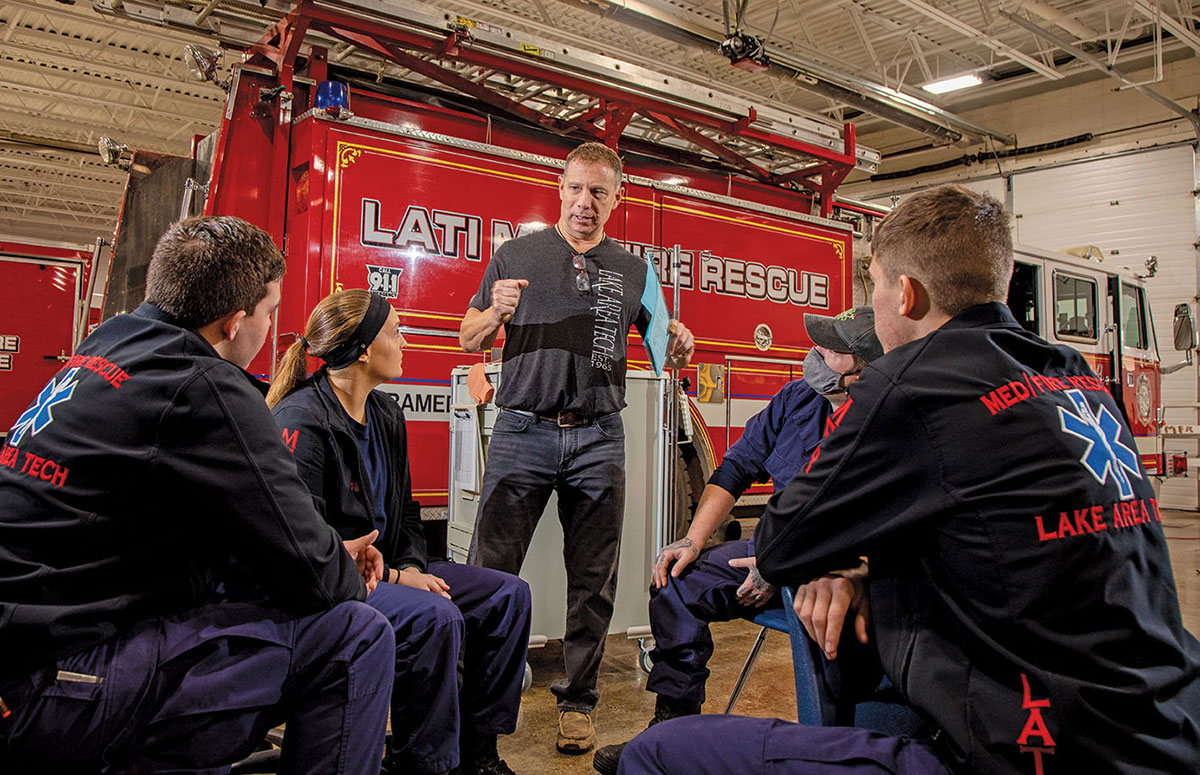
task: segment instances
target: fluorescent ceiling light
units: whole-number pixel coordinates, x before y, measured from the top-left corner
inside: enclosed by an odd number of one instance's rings
[[[941,94],[962,89],[982,85],[982,79],[977,74],[966,74],[936,81],[925,84],[921,88],[933,94]]]

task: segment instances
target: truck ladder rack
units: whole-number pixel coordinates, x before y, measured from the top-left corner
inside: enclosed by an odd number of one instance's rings
[[[321,80],[327,67],[324,50],[337,46],[333,59],[350,68],[380,74],[381,60],[397,65],[396,76],[415,81],[414,75],[468,95],[496,109],[553,132],[638,149],[656,149],[699,156],[764,183],[814,192],[819,199],[821,216],[831,215],[835,189],[855,167],[872,173],[878,166],[879,152],[856,145],[853,124],[838,127],[805,114],[757,104],[707,86],[657,73],[635,64],[442,11],[418,0],[304,0],[294,4],[271,0],[265,3],[219,0],[180,5],[159,0],[96,0],[94,6],[100,13],[215,36],[224,45],[248,51],[254,61],[268,61],[278,70],[283,85],[290,90],[296,60],[304,42],[316,47],[308,59],[308,77]]]

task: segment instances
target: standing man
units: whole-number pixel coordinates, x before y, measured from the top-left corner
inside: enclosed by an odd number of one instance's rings
[[[819,459],[772,500],[756,534],[757,568],[774,584],[810,582],[796,596],[796,609],[813,639],[835,658],[846,621],[859,641],[873,639],[889,679],[936,731],[931,739],[894,738],[856,728],[799,726],[771,719],[695,717],[658,724],[631,742],[622,755],[620,773],[761,773],[768,759],[774,774],[890,772],[905,775],[1052,775],[1056,773],[1195,773],[1200,767],[1200,644],[1184,629],[1156,499],[1119,408],[1078,351],[1048,343],[1021,328],[1005,304],[1013,264],[1008,212],[994,199],[953,185],[916,193],[888,215],[875,232],[871,269],[877,334],[887,354],[867,367],[836,430],[821,444]]]
[[[567,615],[564,649],[567,677],[552,684],[560,712],[557,749],[578,755],[594,747],[595,735],[591,714],[599,698],[596,682],[612,612],[625,491],[624,434],[620,411],[624,406],[627,336],[631,324],[645,335],[650,315],[641,305],[647,265],[604,234],[604,226],[622,197],[622,162],[615,152],[599,143],[585,143],[568,154],[559,184],[561,215],[554,227],[506,243],[495,252],[460,327],[460,343],[468,353],[491,348],[502,325],[505,329],[502,379],[495,402],[502,408],[490,444],[472,550],[474,564],[518,574],[534,531],[551,493],[557,492],[568,584]],[[686,368],[694,348],[691,332],[674,320],[666,358],[668,368]]]
[[[87,772],[140,773],[217,772],[256,749],[268,728],[287,722],[281,773],[378,775],[395,650],[392,628],[384,616],[360,602],[382,573],[382,558],[371,545],[376,532],[344,543],[317,513],[264,401],[265,386],[244,371],[261,348],[279,302],[284,259],[265,232],[235,217],[209,217],[181,220],[161,238],[148,268],[146,303],[99,326],[17,421],[0,450],[0,772],[17,775]]]

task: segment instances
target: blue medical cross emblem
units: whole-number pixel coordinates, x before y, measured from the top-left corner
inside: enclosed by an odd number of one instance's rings
[[[1122,424],[1103,404],[1099,404],[1099,411],[1094,413],[1081,390],[1073,389],[1064,392],[1079,414],[1073,414],[1062,407],[1058,407],[1062,430],[1088,442],[1080,462],[1101,485],[1105,484],[1110,473],[1118,486],[1121,500],[1129,500],[1134,497],[1133,486],[1128,474],[1142,479],[1138,456],[1135,451],[1121,442]]]
[[[28,431],[31,436],[38,433],[53,421],[52,407],[70,399],[78,382],[74,379],[79,368],[73,368],[64,374],[60,380],[52,379],[43,389],[34,403],[18,419],[13,427],[9,437],[9,443],[13,446],[19,445]]]

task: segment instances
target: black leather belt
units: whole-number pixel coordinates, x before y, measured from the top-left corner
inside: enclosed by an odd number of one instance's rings
[[[569,412],[561,412],[556,415],[536,415],[536,420],[555,424],[559,427],[576,427],[589,425],[593,422],[593,418],[586,417]]]

